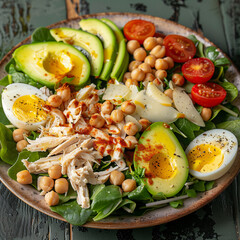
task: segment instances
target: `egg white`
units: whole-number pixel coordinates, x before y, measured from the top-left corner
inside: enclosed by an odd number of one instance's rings
[[[3,89],[2,96],[2,106],[5,114],[8,119],[14,126],[18,128],[22,128],[28,130],[37,130],[41,125],[45,124],[46,120],[40,121],[41,122],[30,123],[20,120],[13,114],[13,106],[15,101],[20,97],[27,95],[35,95],[45,101],[46,101],[48,97],[40,90],[37,88],[27,84],[21,83],[14,83],[7,86]]]
[[[201,172],[190,169],[190,174],[198,179],[203,180],[210,181],[215,180],[223,176],[231,167],[237,155],[238,147],[238,141],[234,134],[233,134],[229,131],[222,129],[215,129],[204,132],[193,140],[188,146],[185,151],[186,155],[192,150],[195,146],[203,144],[209,144],[213,146],[219,147],[219,145],[221,146],[221,150],[223,155],[224,155],[223,160],[223,162],[219,168],[215,170],[208,172]]]

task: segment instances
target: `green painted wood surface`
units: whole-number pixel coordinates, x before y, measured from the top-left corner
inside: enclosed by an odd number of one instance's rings
[[[26,240],[39,239],[57,239],[61,240],[76,239],[87,240],[98,239],[122,239],[127,240],[140,239],[153,239],[174,240],[185,239],[189,240],[202,239],[233,240],[240,239],[239,235],[240,193],[240,176],[221,195],[206,206],[196,212],[178,220],[162,225],[150,228],[129,230],[106,230],[90,229],[82,227],[76,227],[49,217],[44,214],[37,211],[28,206],[11,193],[0,183],[0,240],[11,239],[22,239]],[[115,11],[122,12],[131,12],[148,14],[172,20],[191,28],[201,33],[213,42],[231,57],[236,65],[240,68],[240,63],[238,59],[240,55],[240,0],[165,0],[161,1],[153,0],[144,1],[140,0],[114,0],[110,1],[102,0],[80,0],[79,11],[80,14]],[[29,36],[36,27],[41,26],[46,26],[66,18],[66,6],[64,0],[0,0],[0,58],[17,43]]]

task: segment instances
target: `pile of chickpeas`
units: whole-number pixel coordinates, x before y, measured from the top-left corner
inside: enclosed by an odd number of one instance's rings
[[[54,206],[58,204],[59,202],[59,195],[57,194],[64,194],[68,192],[69,184],[66,178],[61,178],[62,175],[61,170],[61,166],[59,165],[52,165],[48,170],[48,175],[50,176],[40,176],[38,180],[38,186],[39,190],[41,190],[45,193],[45,199],[46,203],[50,206]],[[17,173],[17,181],[21,184],[31,184],[32,182],[32,176],[28,170],[24,170]],[[54,189],[56,191],[53,191],[53,187]]]

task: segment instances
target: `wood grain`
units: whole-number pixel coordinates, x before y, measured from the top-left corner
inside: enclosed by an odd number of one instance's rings
[[[67,19],[70,19],[68,20],[75,18],[79,16],[80,10],[80,0],[66,0],[67,17]]]

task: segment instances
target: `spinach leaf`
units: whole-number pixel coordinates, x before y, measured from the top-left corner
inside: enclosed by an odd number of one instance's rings
[[[98,213],[93,219],[94,221],[98,221],[102,219],[107,217],[108,216],[117,209],[120,204],[122,201],[121,197],[120,199],[115,200],[110,203],[102,209]]]
[[[204,192],[205,190],[205,181],[197,181],[197,182],[193,184],[193,189],[199,192]]]
[[[216,118],[219,113],[221,110],[222,109],[217,106],[216,106],[212,108],[212,115],[210,120],[208,121],[211,121]]]
[[[104,184],[101,184],[97,185],[91,185],[89,186],[90,196],[91,196],[90,199],[93,200],[100,191],[104,188],[105,188],[105,185]]]
[[[12,131],[5,126],[4,124],[0,123],[0,159],[1,159],[5,162],[11,165],[14,164],[17,159],[18,155],[18,153],[16,149],[16,144],[14,140],[13,141]]]
[[[219,54],[219,52],[218,52],[216,47],[212,46],[210,46],[206,48],[204,52],[205,52],[205,56],[210,59],[210,60],[214,62],[217,58]]]
[[[0,96],[0,123],[5,124],[3,125],[7,125],[11,124],[9,120],[8,119],[5,114],[2,106],[1,95]]]
[[[73,190],[73,187],[72,189],[71,184],[69,184],[69,189],[66,195],[64,194],[58,194],[59,196],[59,204],[62,204],[69,201],[69,200],[76,199],[77,197],[77,192]]]
[[[32,152],[25,150],[21,152],[20,152],[18,156],[17,161],[8,169],[8,173],[9,177],[15,180],[17,179],[16,174],[20,171],[25,170],[26,168],[22,162],[23,159],[28,159],[29,162],[34,162],[41,158],[41,157],[45,157],[49,154],[46,152]]]
[[[217,83],[223,87],[226,91],[227,93],[226,100],[229,102],[231,102],[236,99],[238,95],[238,91],[237,87],[233,84],[227,81],[223,82],[218,81]]]
[[[33,33],[31,37],[31,39],[33,43],[36,42],[43,42],[52,41],[56,41],[52,36],[49,29],[44,27],[38,27]]]
[[[176,200],[178,201],[173,201],[169,203],[170,206],[174,208],[177,208],[183,206],[183,200]]]
[[[9,69],[11,65],[12,65],[16,66],[16,62],[15,62],[14,58],[11,58],[9,62],[5,65],[5,70],[8,74],[9,73]]]
[[[7,76],[3,77],[0,81],[0,85],[2,86],[6,86],[12,83],[11,78],[10,79],[8,74]]]
[[[230,65],[231,64],[229,60],[226,58],[218,58],[220,59],[216,59],[214,62],[215,67],[223,66]]]
[[[70,201],[66,203],[59,205],[50,207],[52,211],[57,213],[63,217],[68,222],[71,224],[79,226],[85,224],[90,218],[93,212],[91,209],[83,209],[76,201]]]
[[[123,201],[118,205],[117,209],[123,208],[123,209],[129,213],[133,213],[136,207],[136,203],[135,202],[128,199],[123,199]]]
[[[204,52],[204,47],[203,43],[199,42],[197,46],[197,47],[196,55],[199,57],[205,57]]]
[[[187,189],[186,192],[189,198],[190,197],[196,197],[197,195],[196,191],[193,189]]]
[[[199,42],[195,35],[189,35],[188,38],[189,39],[193,41],[196,46]]]
[[[144,185],[141,185],[139,186],[134,190],[128,194],[128,198],[135,201],[153,201],[152,197],[151,196]]]
[[[98,212],[103,210],[104,209],[114,202],[116,202],[123,197],[118,186],[113,185],[109,185],[102,189],[97,193],[93,199],[91,206],[91,209]]]
[[[237,120],[229,121],[228,121],[220,123],[216,125],[218,127],[216,128],[224,129],[228,130],[234,134],[238,140],[239,145],[240,143],[240,119]]]

